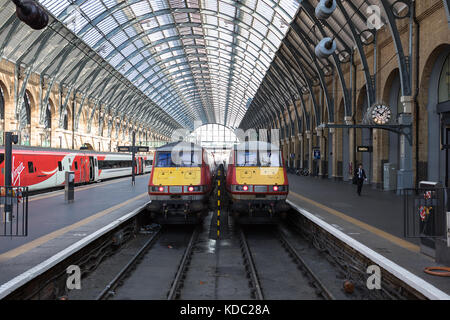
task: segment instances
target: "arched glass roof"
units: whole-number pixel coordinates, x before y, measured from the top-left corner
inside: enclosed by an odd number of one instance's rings
[[[200,120],[204,123],[218,123],[237,128],[245,114],[250,100],[256,93],[299,7],[299,0],[69,0],[38,0],[50,12],[165,111],[186,128],[193,128],[194,121]]]

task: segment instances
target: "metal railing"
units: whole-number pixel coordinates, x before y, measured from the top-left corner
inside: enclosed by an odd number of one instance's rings
[[[408,238],[440,238],[446,236],[446,219],[447,205],[450,189],[444,188],[416,188],[412,189],[403,189],[402,191],[404,203],[404,236]]]
[[[1,216],[0,223],[0,237],[24,237],[28,236],[28,196],[29,192],[28,187],[6,186],[0,186],[0,212]]]

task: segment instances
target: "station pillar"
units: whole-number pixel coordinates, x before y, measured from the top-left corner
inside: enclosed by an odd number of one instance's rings
[[[328,178],[332,179],[336,174],[337,157],[336,146],[336,135],[335,133],[336,129],[334,128],[328,128],[328,144],[327,149],[328,155],[327,153],[328,163]],[[331,124],[335,124],[333,123],[328,123]]]
[[[407,188],[413,188],[414,184],[413,177],[414,174],[412,169],[412,146],[409,142],[406,136],[402,134],[400,137],[400,169],[397,175],[397,194],[401,194],[401,190]],[[399,121],[399,124],[406,125],[412,125],[412,110],[414,101],[413,97],[409,96],[401,96],[401,102],[404,107],[404,113],[400,114],[398,121]]]
[[[355,169],[356,151],[355,139],[356,135],[356,129],[352,128],[350,130],[349,128],[348,140],[349,138],[348,144],[349,148],[348,149],[349,155],[348,153],[348,158],[343,155],[344,160],[346,158],[348,159],[347,163],[343,163],[343,173],[344,181],[352,180],[353,173]],[[345,117],[344,120],[347,125],[353,125],[354,123],[352,117]]]
[[[297,159],[299,163],[299,168],[303,168],[303,157],[304,153],[303,144],[303,134],[301,133],[299,134],[298,135],[298,150]]]
[[[323,177],[324,174],[323,167],[325,155],[324,151],[325,147],[323,131],[323,128],[319,127],[317,127],[316,129],[318,140],[319,138],[320,157],[320,158],[318,162],[319,168],[319,174],[318,172],[319,177]]]
[[[311,131],[306,131],[306,137],[308,141],[308,154],[309,152],[308,161],[308,170],[312,175],[313,171],[313,143],[312,138]]]

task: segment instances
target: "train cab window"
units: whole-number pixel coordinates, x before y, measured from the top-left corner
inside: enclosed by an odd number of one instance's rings
[[[4,154],[2,154],[4,153],[0,154],[0,164],[3,163],[4,159]]]
[[[61,161],[58,161],[58,169],[59,171],[63,171],[63,169]]]
[[[78,165],[76,160],[74,163],[75,170],[78,170]]]
[[[257,151],[247,150],[243,150],[241,151],[237,151],[236,161],[236,165],[239,166],[257,166],[258,162],[258,158]]]
[[[171,153],[172,152],[158,152],[156,158],[156,166],[159,167],[173,167],[176,165],[172,162]]]
[[[28,169],[29,173],[34,173],[34,169],[33,162],[28,162]]]
[[[262,149],[259,153],[261,166],[266,167],[280,167],[281,165],[280,152],[262,151]]]
[[[247,166],[278,167],[282,166],[281,161],[281,156],[279,151],[261,150],[258,151],[254,150],[238,150],[236,154],[236,166]]]
[[[172,159],[171,152],[158,152],[156,156],[156,167],[200,167],[202,163],[201,151],[193,151],[189,152],[184,152],[179,155],[178,159]]]

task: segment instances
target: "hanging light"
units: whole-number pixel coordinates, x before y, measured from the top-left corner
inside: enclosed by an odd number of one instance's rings
[[[315,52],[316,56],[320,59],[325,59],[327,58],[334,53],[337,47],[336,42],[332,39],[328,37],[322,39],[317,46],[316,45]]]
[[[13,0],[13,2],[16,6],[16,13],[19,19],[35,30],[39,30],[44,29],[48,25],[49,19],[47,13],[38,5],[34,1],[28,0]]]
[[[318,19],[326,19],[330,17],[336,8],[337,4],[335,0],[321,0],[317,6],[315,10],[315,14]]]

